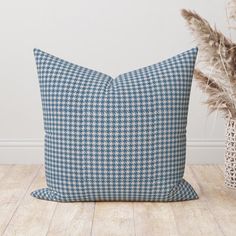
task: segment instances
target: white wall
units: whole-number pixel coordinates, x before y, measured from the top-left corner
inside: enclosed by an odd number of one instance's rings
[[[107,0],[92,1],[88,0],[61,1],[57,0],[42,0],[38,1],[28,0],[9,0],[0,2],[0,106],[1,110],[0,121],[0,163],[35,163],[42,162],[43,130],[41,104],[35,64],[33,56],[32,49],[36,47],[73,62],[102,71],[113,76],[143,66],[158,62],[158,61],[195,46],[195,44],[180,15],[180,8],[193,9],[206,17],[212,23],[216,23],[222,31],[228,33],[225,9],[225,1],[217,0],[176,0],[121,0],[117,1]],[[206,107],[202,104],[204,96],[193,83],[189,113],[188,134],[188,161],[194,163],[210,163],[223,162],[224,132],[224,121],[216,115],[208,116]]]

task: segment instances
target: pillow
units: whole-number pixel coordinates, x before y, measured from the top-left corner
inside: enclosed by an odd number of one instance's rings
[[[196,199],[198,196],[190,184],[183,179],[186,155],[186,129],[189,98],[193,73],[198,48],[194,48],[162,62],[121,74],[115,78],[103,73],[68,62],[37,49],[34,50],[39,80],[43,110],[45,134],[45,164],[47,187],[32,192],[32,196],[41,199],[56,201],[176,201]]]

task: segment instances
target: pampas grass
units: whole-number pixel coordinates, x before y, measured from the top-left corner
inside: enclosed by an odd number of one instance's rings
[[[183,9],[181,13],[186,21],[188,26],[198,45],[199,51],[199,69],[196,69],[194,73],[200,87],[208,96],[206,103],[209,107],[210,111],[214,111],[218,110],[222,112],[225,118],[229,118],[236,119],[236,44],[222,33],[208,23],[208,21],[195,12]],[[230,17],[236,21],[236,0],[233,0],[230,5]]]
[[[230,19],[236,20],[236,0],[232,0],[228,2],[228,6],[229,16]]]

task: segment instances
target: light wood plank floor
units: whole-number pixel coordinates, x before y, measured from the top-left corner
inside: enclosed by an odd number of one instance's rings
[[[114,235],[159,236],[174,235],[199,236],[236,235],[236,190],[229,189],[224,186],[223,167],[215,165],[194,165],[186,167],[185,177],[193,186],[199,194],[200,199],[192,201],[168,203],[113,202],[87,203],[60,203],[38,200],[30,196],[30,192],[35,189],[45,186],[44,170],[42,166],[36,165],[0,165],[0,235],[44,236],[45,235],[55,236],[68,235],[84,236],[89,235],[99,236]]]

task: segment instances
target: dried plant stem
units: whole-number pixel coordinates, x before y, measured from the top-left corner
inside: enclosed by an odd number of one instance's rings
[[[195,70],[195,77],[197,80],[200,87],[208,96],[206,103],[209,107],[210,111],[215,111],[217,110],[222,111],[225,117],[231,117],[236,119],[236,44],[215,28],[212,28],[208,21],[193,11],[182,10],[182,15],[186,21],[199,47],[199,58],[201,69]],[[236,20],[236,0],[235,1],[235,18]]]

